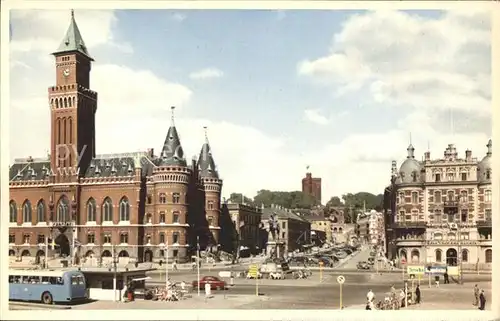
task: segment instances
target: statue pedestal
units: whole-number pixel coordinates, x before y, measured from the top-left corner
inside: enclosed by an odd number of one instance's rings
[[[267,244],[266,252],[268,257],[270,257],[272,253],[275,253],[277,258],[278,258],[282,259],[284,255],[285,251],[285,243],[282,241],[268,241]]]

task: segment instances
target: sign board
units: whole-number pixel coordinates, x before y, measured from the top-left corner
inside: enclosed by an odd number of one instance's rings
[[[341,275],[337,277],[337,282],[342,285],[343,284],[345,283],[345,277]]]
[[[232,271],[220,271],[218,275],[219,275],[220,278],[230,278],[232,273],[230,272]]]
[[[425,272],[427,274],[444,274],[446,271],[446,267],[444,266],[434,266],[430,267],[430,272],[426,267]]]
[[[249,268],[249,275],[252,277],[257,278],[258,276],[258,266],[256,265],[251,265]]]
[[[407,266],[407,273],[410,275],[424,275],[426,271],[424,270],[426,270],[425,266]]]

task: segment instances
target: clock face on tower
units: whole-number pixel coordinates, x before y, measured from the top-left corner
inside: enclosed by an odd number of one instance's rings
[[[67,68],[63,70],[63,75],[66,77],[70,75],[70,70]]]

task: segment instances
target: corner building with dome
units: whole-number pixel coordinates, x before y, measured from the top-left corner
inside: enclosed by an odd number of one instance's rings
[[[16,159],[10,170],[9,254],[11,261],[38,262],[45,258],[45,244],[47,239],[51,245],[47,254],[50,260],[62,257],[72,258],[75,262],[84,261],[98,264],[109,263],[115,255],[121,263],[166,261],[186,261],[195,253],[198,243],[201,249],[216,249],[219,241],[219,218],[222,181],[219,177],[207,137],[202,145],[199,156],[187,161],[181,143],[172,112],[172,122],[166,133],[165,141],[159,155],[155,155],[153,148],[143,152],[96,155],[96,139],[95,122],[98,94],[90,89],[90,71],[93,60],[86,47],[72,11],[70,25],[57,51],[52,54],[55,58],[56,84],[48,88],[48,99],[51,117],[51,143],[50,154],[45,158]]]
[[[488,140],[486,154],[479,159],[475,158],[470,150],[466,150],[464,157],[458,155],[454,144],[449,144],[445,150],[442,158],[432,159],[429,151],[425,152],[422,161],[416,160],[414,147],[410,144],[407,150],[407,157],[398,170],[395,160],[392,164],[392,185],[386,189],[385,200],[387,227],[390,258],[404,258],[409,265],[444,264],[451,266],[462,265],[462,269],[492,269],[492,141]]]

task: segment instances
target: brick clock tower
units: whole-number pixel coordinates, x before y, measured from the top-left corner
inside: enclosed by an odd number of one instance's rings
[[[51,112],[51,144],[50,161],[49,206],[50,214],[49,225],[51,238],[60,245],[62,253],[64,247],[68,247],[68,241],[74,243],[71,247],[71,257],[75,257],[75,242],[78,236],[77,224],[79,224],[78,210],[80,199],[79,177],[84,175],[91,161],[95,156],[95,115],[97,107],[97,93],[89,89],[90,85],[90,72],[93,59],[89,54],[78,27],[72,9],[70,25],[58,49],[53,54],[55,58],[56,84],[48,88],[48,95]]]
[[[79,175],[83,175],[92,158],[95,157],[95,115],[97,107],[97,93],[89,89],[91,64],[94,59],[90,56],[88,52],[77,25],[72,10],[70,25],[57,51],[53,53],[56,65],[56,85],[48,88],[48,93],[51,111],[51,166],[54,183],[76,182]]]

